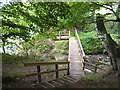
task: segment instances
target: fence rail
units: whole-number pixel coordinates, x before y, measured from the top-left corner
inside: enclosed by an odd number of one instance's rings
[[[67,70],[67,75],[69,75],[69,68],[70,70],[69,63],[71,62],[67,61],[65,62],[48,62],[34,63],[24,63],[24,67],[38,66],[37,67],[37,72],[36,73],[25,75],[28,76],[33,76],[38,75],[38,82],[41,83],[42,82],[41,75],[44,74],[49,73],[56,72],[56,78],[59,78],[59,71]],[[55,65],[55,70],[47,71],[41,72],[40,66],[41,66],[43,65],[47,66],[45,65]],[[67,68],[61,69],[58,68],[59,63],[60,64],[67,64],[68,65]]]
[[[75,30],[76,35],[78,40],[78,42],[80,49],[80,53],[82,53],[82,59],[83,57],[82,64],[83,70],[85,70],[86,69],[96,73],[98,68],[99,69],[100,69],[105,71],[106,70],[98,66],[101,65],[112,66],[104,63],[99,62],[97,59],[90,58],[86,56],[81,43],[80,40],[79,36],[77,32],[77,30]],[[91,66],[94,67],[94,70],[93,70],[87,66]],[[95,64],[93,64],[89,63],[91,62]]]

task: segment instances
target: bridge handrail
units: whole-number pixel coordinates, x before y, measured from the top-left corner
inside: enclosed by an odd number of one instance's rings
[[[94,59],[86,56],[85,57],[85,53],[83,49],[82,45],[80,41],[79,35],[78,34],[76,29],[75,31],[76,35],[78,40],[79,46],[81,50],[83,60],[82,61],[82,66],[84,71],[84,68],[89,69],[91,71],[95,72],[96,73],[97,68],[98,68],[105,71],[106,70],[102,68],[97,65],[101,65],[112,66],[104,63],[99,62],[97,59],[92,60]],[[93,70],[87,67],[86,64],[90,66],[92,66],[96,69],[94,70]],[[89,63],[88,60],[90,60],[90,61],[95,63],[95,65]]]
[[[56,72],[56,78],[60,77],[59,76],[59,71],[67,70],[67,75],[69,75],[69,68],[70,70],[69,63],[71,62],[68,61],[64,61],[66,62],[48,62],[34,63],[24,63],[24,67],[38,66],[37,67],[37,72],[36,73],[25,75],[28,76],[33,76],[38,75],[38,82],[41,83],[42,82],[41,75],[44,74],[54,72]],[[43,65],[55,65],[55,70],[47,71],[45,71],[41,72],[40,67],[41,66]],[[67,68],[59,69],[58,66],[60,64],[68,64]]]
[[[78,34],[76,29],[75,31],[78,41],[79,45],[81,49],[83,57],[85,56],[85,53],[83,49],[82,45],[80,41],[79,35]]]

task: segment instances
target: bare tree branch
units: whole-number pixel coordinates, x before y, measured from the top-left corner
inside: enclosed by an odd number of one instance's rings
[[[103,5],[95,3],[96,2],[91,2],[94,4],[105,8],[113,12],[117,19],[120,20],[119,16],[117,14],[113,9],[111,5],[109,6],[112,8],[109,8]]]
[[[116,22],[120,22],[120,20],[104,20],[104,22],[111,22],[109,21]]]

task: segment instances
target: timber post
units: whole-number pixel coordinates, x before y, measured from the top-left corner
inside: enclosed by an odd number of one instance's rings
[[[56,78],[60,77],[59,76],[58,69],[58,64],[55,65],[56,71]]]
[[[42,82],[41,79],[41,75],[42,74],[38,75],[38,82],[41,83]],[[40,73],[40,66],[37,66],[37,72]]]

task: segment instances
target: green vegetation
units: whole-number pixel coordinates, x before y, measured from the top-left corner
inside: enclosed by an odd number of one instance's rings
[[[106,52],[106,50],[102,44],[100,40],[97,36],[97,32],[95,31],[88,32],[88,31],[81,32],[79,31],[78,33],[80,37],[81,42],[84,50],[86,54],[105,54]]]
[[[34,58],[37,57],[38,58],[39,57],[40,59],[40,55],[41,57],[44,53],[45,54],[49,53],[52,48],[52,45],[45,39],[40,35],[38,34],[33,37],[35,38],[32,38],[32,40],[28,42],[21,42],[22,48],[19,52],[18,55],[23,56],[27,56],[25,57],[30,58],[34,56]]]
[[[96,72],[96,74],[92,74],[92,73],[88,75],[87,76],[82,78],[83,79],[78,80],[78,82],[77,82],[72,85],[66,85],[68,86],[64,85],[63,88],[118,88],[118,77],[114,74],[113,70],[112,72],[110,71],[106,71],[108,72],[102,72],[97,74]]]
[[[109,76],[108,74],[105,76],[104,77],[105,73],[103,75],[102,71],[101,73],[93,75],[88,75],[88,77],[86,78],[84,78],[78,81],[78,83],[83,85],[84,83],[83,89],[84,87],[87,88],[118,88],[118,83],[117,76],[113,73],[112,72]]]
[[[24,62],[36,62],[51,61],[55,61],[52,59],[48,58],[44,58],[46,54],[48,54],[52,48],[51,44],[47,41],[44,39],[51,38],[56,38],[56,33],[57,33],[61,30],[67,29],[75,31],[74,30],[76,27],[79,31],[80,30],[79,34],[81,42],[82,42],[83,48],[86,54],[105,54],[106,50],[99,39],[98,40],[97,33],[92,30],[96,30],[96,27],[94,27],[95,21],[99,21],[101,16],[102,18],[106,24],[106,29],[101,29],[103,28],[98,26],[102,25],[102,24],[97,23],[98,28],[97,26],[99,32],[103,30],[103,32],[105,31],[107,35],[107,33],[112,34],[112,38],[118,43],[120,44],[120,13],[120,3],[116,2],[105,2],[99,1],[101,2],[89,2],[91,3],[85,2],[26,2],[28,3],[20,2],[9,2],[11,3],[5,5],[1,5],[2,19],[2,27],[0,27],[2,31],[1,36],[2,34],[1,42],[0,42],[2,46],[1,48],[4,54],[3,55],[3,63],[8,69],[10,68],[9,64],[12,66],[16,65],[22,67]],[[106,47],[111,52],[108,52],[109,56],[112,58],[113,66],[116,67],[116,72],[120,72],[119,65],[119,54],[120,50],[118,46],[116,46],[116,43],[112,43],[110,47]],[[55,43],[56,45],[56,49],[57,50],[52,53],[55,54],[68,55],[68,41],[59,41]],[[15,77],[21,75],[22,75],[22,71],[26,70],[25,69],[21,70],[21,71],[15,67],[7,71],[4,72],[3,75],[7,75],[11,77]],[[103,82],[99,80],[89,80],[89,78],[88,78],[81,81],[83,82],[87,82],[84,84],[89,86],[85,86],[89,88],[91,84],[93,87],[97,87],[96,86],[92,84],[99,84],[99,83],[104,86],[102,87],[108,87],[103,85],[107,83],[107,80],[103,81]],[[111,11],[111,13],[105,12],[107,13],[103,14],[96,12],[103,8]],[[8,48],[12,51],[11,55],[5,54]],[[75,33],[72,33],[71,36],[75,36]],[[13,79],[12,78],[8,79],[8,80],[12,81]],[[12,69],[17,69],[13,72]],[[107,85],[111,86],[111,83]],[[116,8],[116,11],[113,9]],[[108,37],[108,41],[110,40]],[[16,47],[13,46],[16,45]],[[115,46],[115,48],[112,47]],[[85,85],[82,85],[81,87]],[[105,22],[107,21],[108,23]],[[108,21],[113,21],[111,22]],[[100,83],[102,82],[103,84]]]
[[[53,54],[55,54],[68,55],[69,49],[69,41],[67,40],[60,40],[62,41],[57,41],[55,42],[56,50],[56,52],[54,49]]]
[[[39,56],[35,58],[37,59],[34,59],[34,56],[31,56],[31,58],[26,59],[26,57],[21,57],[17,55],[16,55],[2,54],[2,63],[5,64],[5,63],[9,64],[13,64],[13,63],[18,65],[19,66],[23,66],[24,62],[29,62],[27,63],[32,62],[37,62],[50,61],[56,61],[56,60],[49,58],[41,57]]]

